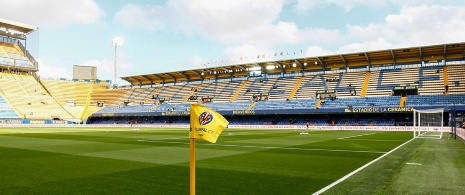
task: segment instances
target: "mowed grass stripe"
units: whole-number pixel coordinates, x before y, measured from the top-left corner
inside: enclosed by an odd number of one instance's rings
[[[11,172],[21,172],[18,177],[10,177],[7,181],[0,178],[6,193],[27,193],[33,192],[41,194],[76,193],[82,194],[87,193],[98,194],[132,193],[181,194],[188,193],[188,171],[189,149],[186,129],[174,129],[150,128],[133,131],[126,129],[103,130],[79,129],[53,129],[48,133],[45,128],[37,130],[43,133],[12,134],[10,130],[1,129],[0,142],[3,151],[17,153],[0,161],[0,166],[8,167]],[[280,194],[309,194],[333,182],[347,173],[376,158],[389,149],[393,146],[388,144],[384,147],[376,144],[372,149],[373,142],[349,141],[338,142],[337,138],[350,136],[371,132],[351,131],[310,131],[308,136],[299,135],[300,131],[288,130],[260,130],[226,129],[220,137],[217,145],[199,140],[197,150],[197,189],[199,194],[253,194],[274,192]],[[375,137],[383,140],[398,139],[403,136],[392,136],[396,132],[383,133],[378,131]],[[367,153],[337,152],[310,149],[319,149],[332,150],[339,147],[345,150],[356,150],[371,151]],[[136,140],[175,140],[180,143],[142,142]],[[34,175],[30,180],[22,181],[29,173]],[[22,169],[27,165],[32,165],[39,161],[38,166]],[[210,188],[211,182],[215,183],[216,188]],[[228,136],[228,133],[242,135],[238,136]],[[42,176],[47,172],[52,172],[47,176]],[[265,188],[257,188],[261,183]],[[103,171],[94,171],[103,167]],[[342,148],[341,143],[348,146]],[[31,171],[34,167],[38,171]],[[330,146],[335,143],[339,146]],[[21,185],[8,185],[17,183]]]
[[[465,174],[465,162],[462,157],[465,152],[465,145],[462,139],[457,138],[457,140],[445,138],[440,139],[416,139],[358,173],[341,183],[328,190],[325,194],[462,194],[465,190],[465,186],[462,179]],[[407,164],[412,162],[422,165],[415,165]]]
[[[364,153],[386,153],[384,152],[369,151],[353,150],[335,150],[319,148],[304,148],[284,147],[265,146],[245,145],[225,144],[216,144],[218,143],[213,144],[209,144],[197,143],[196,146],[206,145],[210,145],[226,147],[248,148],[265,149],[275,149],[290,150],[294,150],[315,151],[336,152],[343,152]],[[183,144],[187,145],[191,143],[183,142],[170,141],[152,140],[139,140],[137,141],[144,142],[153,142],[160,143],[179,144]]]
[[[310,194],[320,189],[351,171],[368,162],[380,154],[352,153],[339,153],[320,151],[308,153],[308,151],[294,150],[271,149],[269,150],[258,151],[230,156],[201,160],[197,161],[197,167],[208,169],[207,171],[216,170],[220,170],[225,173],[221,177],[221,181],[233,181],[239,179],[240,184],[229,187],[238,189],[239,194],[255,193],[286,194],[290,192],[293,194]],[[268,179],[262,177],[263,174],[268,175]],[[232,175],[231,171],[238,172]],[[250,183],[255,185],[244,185]]]
[[[309,153],[308,151],[296,150],[291,150],[273,149],[271,150],[265,150],[225,157],[203,160],[198,162],[197,165],[204,168],[225,170],[234,170],[243,175],[241,182],[246,183],[254,183],[256,174],[264,173],[269,174],[271,179],[279,175],[280,181],[271,185],[264,184],[267,188],[266,192],[279,192],[283,194],[310,194],[320,189],[363,165],[380,156],[382,154],[370,154],[362,153],[358,154],[340,153],[336,153],[321,151],[317,153]],[[259,184],[260,190],[253,187],[248,188],[243,186],[238,186],[242,193],[248,190],[260,191],[262,189]],[[223,180],[234,180],[229,174],[223,176]],[[388,151],[391,149],[388,145],[385,149]],[[285,181],[293,181],[297,183],[289,183]],[[291,186],[297,189],[291,189]],[[296,177],[301,179],[295,180]]]
[[[2,167],[2,174],[0,185],[0,189],[5,193],[9,194],[8,188],[21,187],[19,188],[35,185],[39,185],[44,182],[65,180],[73,178],[85,178],[90,176],[103,174],[144,168],[158,165],[151,163],[138,163],[129,161],[100,158],[86,157],[78,155],[71,155],[47,152],[18,149],[6,148],[0,147],[0,151],[2,155],[2,159],[0,161],[0,167]]]

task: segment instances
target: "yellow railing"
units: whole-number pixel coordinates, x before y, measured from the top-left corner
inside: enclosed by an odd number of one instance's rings
[[[398,105],[402,108],[406,107],[405,106],[405,102],[407,99],[407,97],[401,97],[400,101],[400,105]]]
[[[320,99],[316,104],[314,108],[314,109],[318,109],[320,107],[323,100]]]
[[[446,90],[446,86],[448,86],[448,68],[449,67],[445,66],[444,65],[443,70],[444,86],[444,94],[448,94],[448,90]]]
[[[91,83],[87,96],[86,103],[83,111],[80,118],[80,121],[85,118],[86,111],[88,110],[91,98],[92,90],[93,92],[93,83]]]
[[[291,100],[292,100],[295,94],[300,87],[301,84],[304,78],[304,76],[302,76],[297,82],[293,90],[289,96],[288,99]]]
[[[235,94],[233,95],[229,101],[229,102],[233,102],[240,92],[246,85],[248,81],[249,80],[244,80],[240,87],[236,90]]]
[[[246,110],[251,110],[253,107],[257,102],[254,102],[250,105],[249,106]]]
[[[201,85],[202,84],[198,84],[193,91],[192,89],[191,92],[184,98],[182,102],[183,104],[187,102],[189,99],[197,90]]]
[[[360,97],[365,97],[367,90],[370,78],[371,72],[367,72],[366,75],[363,86],[362,91]]]

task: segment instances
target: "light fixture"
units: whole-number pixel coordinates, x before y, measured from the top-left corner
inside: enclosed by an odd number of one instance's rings
[[[124,42],[124,38],[119,36],[115,37],[112,37],[110,40],[111,45],[115,48],[114,51],[114,79],[113,84],[116,85],[117,85],[117,47],[121,47],[122,46]]]

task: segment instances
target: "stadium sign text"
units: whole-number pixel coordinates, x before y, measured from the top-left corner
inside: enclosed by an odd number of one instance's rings
[[[415,86],[397,86],[396,88],[395,86],[393,90],[405,90],[412,89],[416,89],[419,87]]]
[[[253,115],[255,114],[255,110],[235,110],[234,109],[233,114],[240,115]]]
[[[346,109],[346,112],[361,113],[378,113],[395,112],[413,112],[414,108],[412,107],[403,107],[405,108],[397,107],[367,107],[365,108],[358,108]]]
[[[0,120],[0,124],[22,124],[22,120]]]
[[[190,115],[190,112],[188,111],[170,111],[168,112],[162,112],[162,116],[183,116]]]

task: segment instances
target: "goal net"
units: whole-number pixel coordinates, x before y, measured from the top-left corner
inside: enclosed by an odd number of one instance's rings
[[[414,120],[413,124],[414,128],[414,137],[421,138],[438,138],[438,139],[442,138],[444,115],[444,109],[442,108],[437,108],[439,109],[414,110]]]

